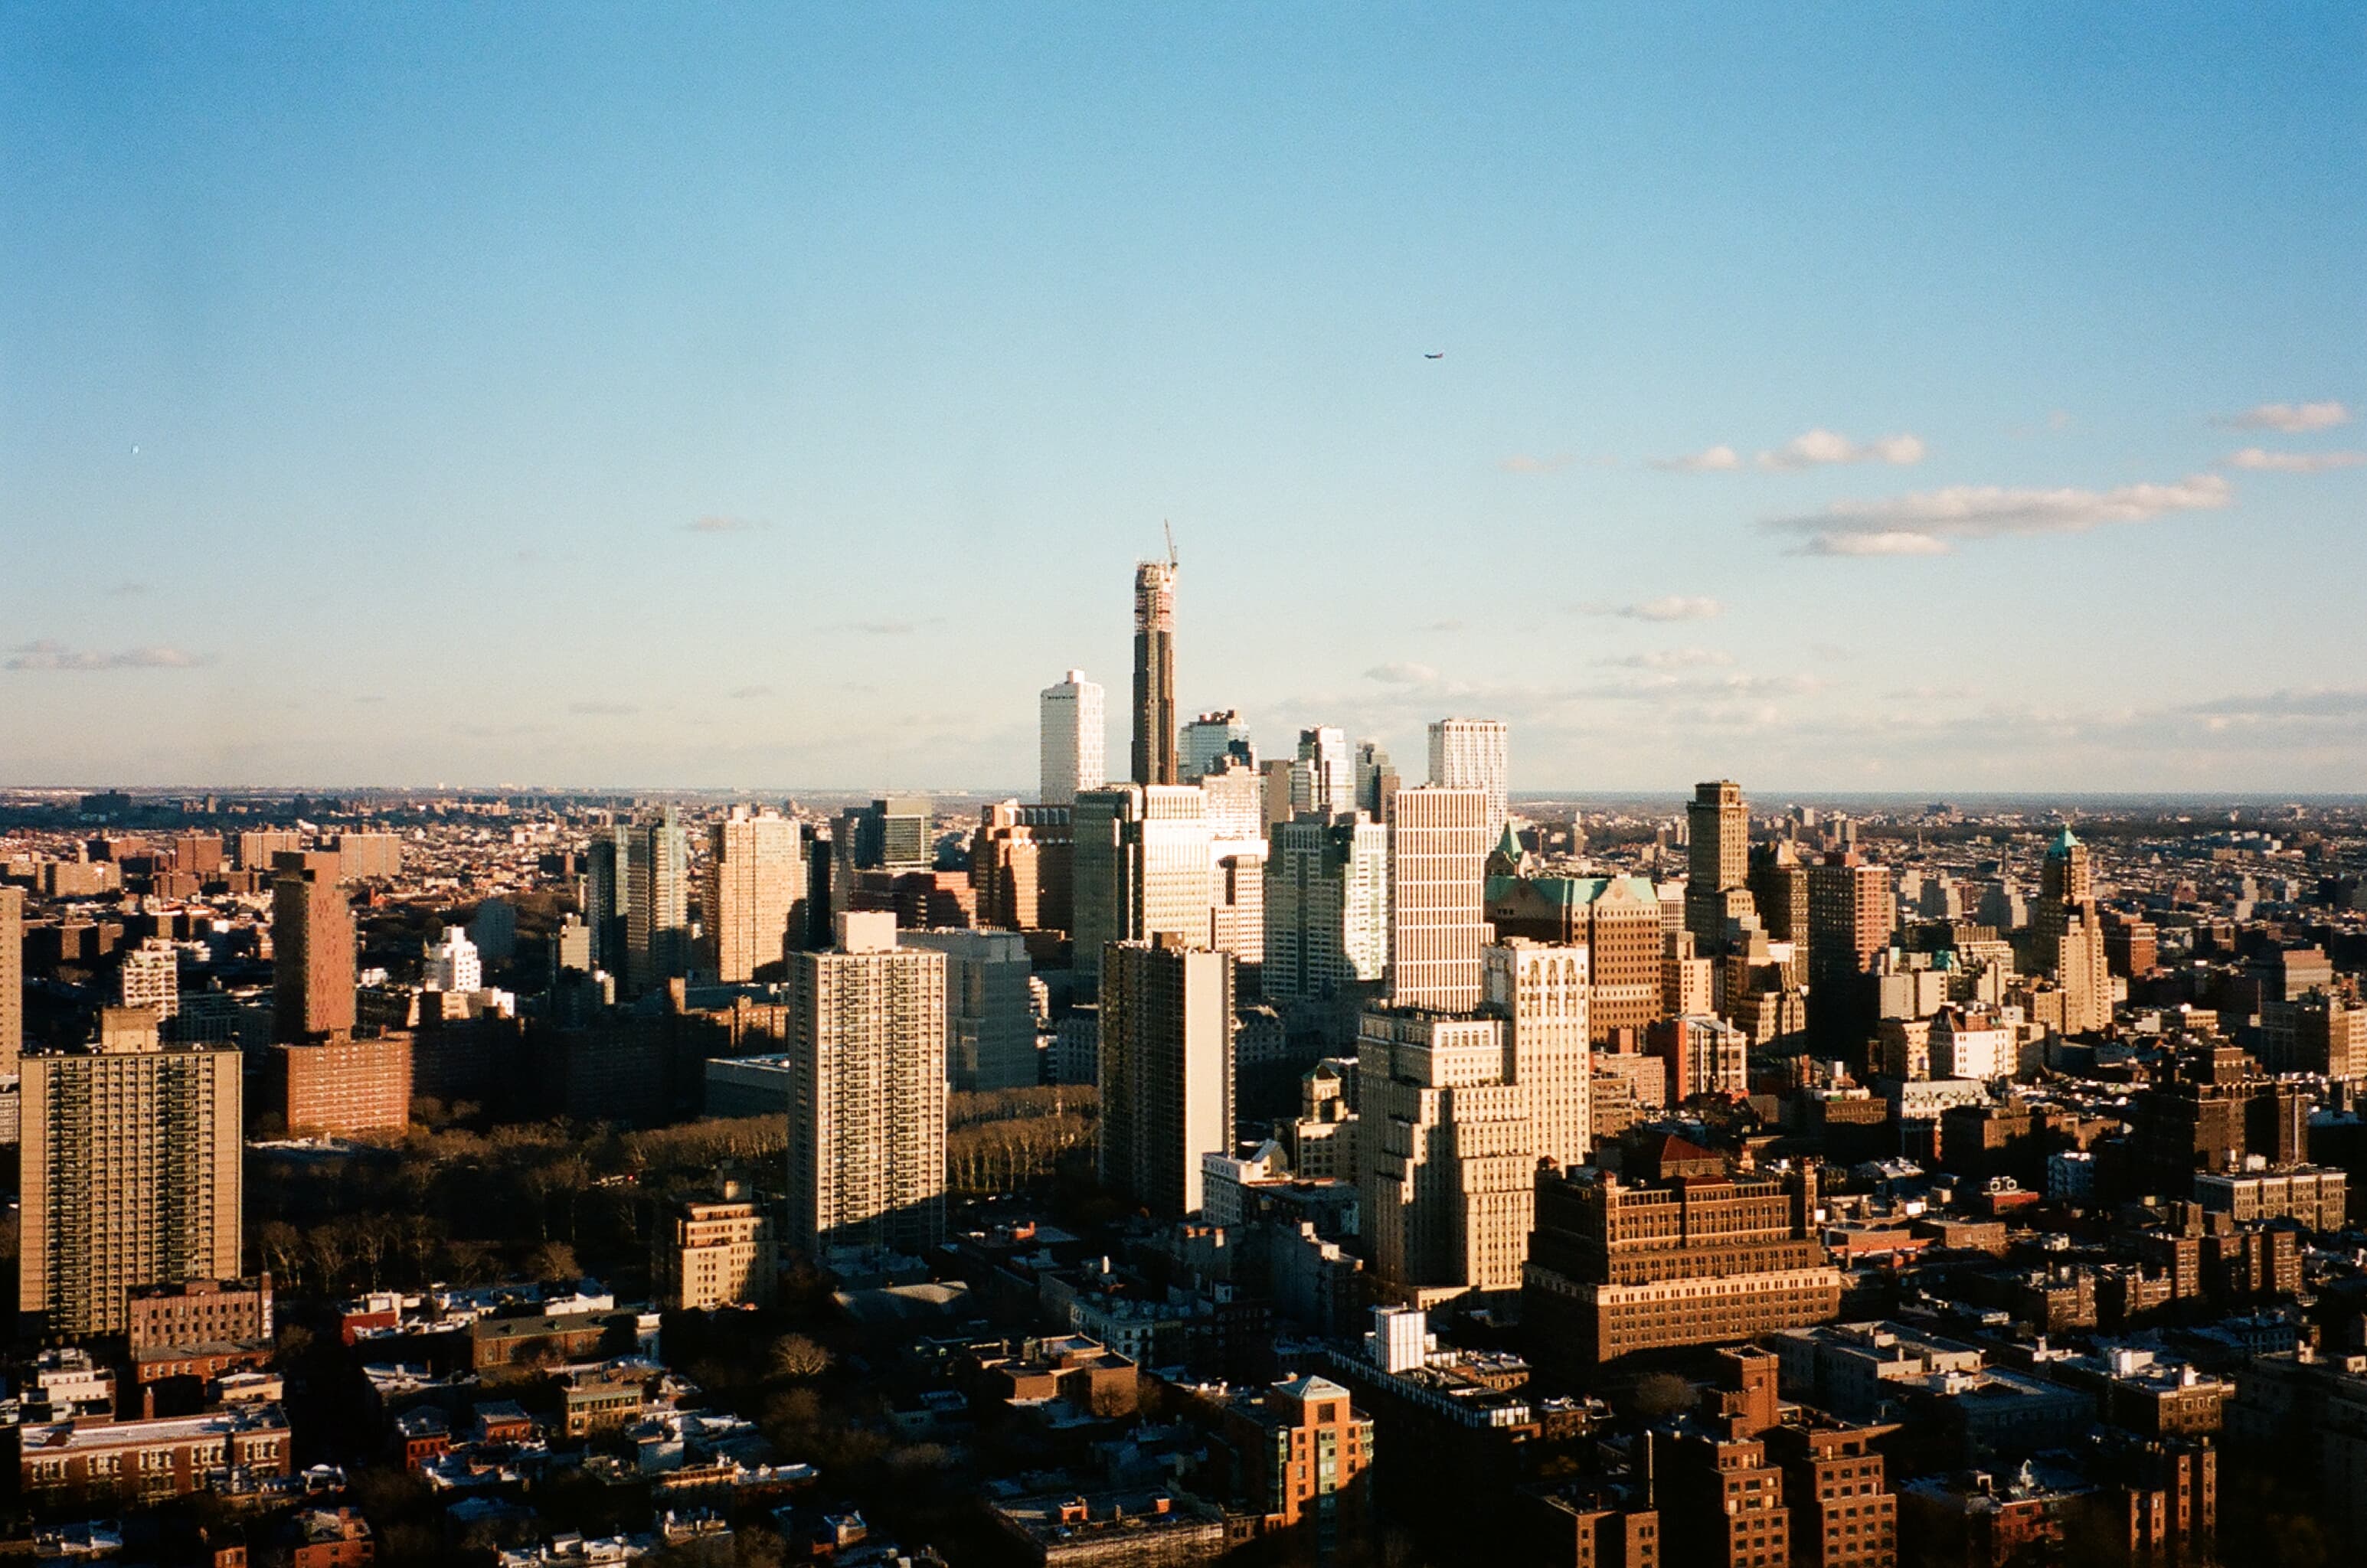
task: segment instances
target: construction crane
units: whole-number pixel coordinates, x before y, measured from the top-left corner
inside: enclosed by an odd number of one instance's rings
[[[1165,533],[1168,548],[1168,563],[1172,571],[1179,565],[1172,527],[1166,519],[1162,519],[1162,527]]]

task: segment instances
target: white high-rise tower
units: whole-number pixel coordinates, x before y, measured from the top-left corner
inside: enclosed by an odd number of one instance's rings
[[[1072,806],[1079,792],[1100,789],[1105,782],[1105,738],[1103,688],[1085,679],[1082,670],[1070,669],[1062,682],[1045,689],[1041,694],[1041,751],[1039,801],[1046,806]]]
[[[1507,818],[1508,761],[1508,726],[1501,720],[1449,718],[1433,721],[1429,728],[1429,783],[1445,787],[1485,791],[1488,804],[1487,828],[1491,844],[1501,835]]]

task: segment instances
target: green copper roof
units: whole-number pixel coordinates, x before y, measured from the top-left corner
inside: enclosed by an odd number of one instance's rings
[[[1521,858],[1523,852],[1516,836],[1508,820],[1496,850],[1497,853],[1515,862]]]
[[[2066,858],[2071,850],[2078,846],[2079,842],[2067,824],[2062,829],[2048,851],[2049,857]]]
[[[1491,876],[1486,879],[1484,896],[1490,900],[1510,897],[1524,881],[1545,903],[1562,906],[1580,906],[1594,903],[1619,884],[1627,884],[1626,893],[1643,902],[1657,902],[1657,896],[1649,881],[1638,876],[1624,875],[1603,878]]]

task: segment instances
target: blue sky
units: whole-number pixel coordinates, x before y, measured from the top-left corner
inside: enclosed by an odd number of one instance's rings
[[[1182,704],[1240,706],[1269,750],[1314,721],[1378,736],[1417,765],[1423,721],[1451,712],[1512,720],[1516,785],[1649,789],[1725,773],[1758,789],[2353,789],[2366,772],[2367,26],[2354,7],[747,7],[17,6],[0,18],[0,782],[1023,787],[1033,782],[1035,692],[1077,664],[1106,685],[1121,761],[1131,562],[1177,529]]]

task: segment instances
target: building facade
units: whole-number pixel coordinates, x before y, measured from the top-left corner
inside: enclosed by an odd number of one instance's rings
[[[704,874],[702,917],[717,980],[728,984],[745,983],[761,968],[779,964],[793,943],[792,931],[800,919],[808,889],[800,824],[771,811],[755,812],[734,806],[726,818],[711,825],[709,852]]]
[[[1176,566],[1172,560],[1138,562],[1135,581],[1135,625],[1131,779],[1138,786],[1173,785],[1180,782],[1177,716],[1174,692],[1174,599]]]
[[[1480,952],[1490,935],[1484,909],[1484,865],[1490,842],[1485,791],[1427,785],[1398,792],[1389,828],[1390,870],[1387,906],[1390,936],[1388,998],[1393,1006],[1452,1012],[1469,1012],[1479,1001]]]
[[[1360,814],[1336,818],[1298,816],[1274,827],[1264,889],[1264,995],[1278,1002],[1329,1000],[1353,986],[1378,983],[1386,973],[1387,960],[1388,830],[1383,824]]]
[[[1074,812],[1072,964],[1081,988],[1098,983],[1103,951],[1110,942],[1141,941],[1167,932],[1198,944],[1207,941],[1211,888],[1211,843],[1203,793],[1197,786],[1123,784],[1081,795]]]
[[[946,960],[941,953],[900,946],[891,914],[858,911],[839,917],[836,951],[791,954],[787,974],[788,1050],[792,1077],[788,1124],[788,1242],[811,1256],[842,1247],[918,1254],[943,1239],[945,1223],[946,1076]]]
[[[1062,682],[1043,690],[1040,695],[1039,805],[1053,807],[1071,806],[1081,792],[1102,788],[1105,782],[1105,725],[1103,689],[1080,670],[1070,669]]]
[[[1537,1179],[1535,1228],[1524,1281],[1523,1314],[1542,1350],[1572,1357],[1577,1365],[1600,1364],[1637,1351],[1734,1341],[1831,1320],[1838,1313],[1843,1279],[1815,1234],[1818,1179],[1809,1167],[1774,1178],[1728,1175],[1720,1156],[1666,1139],[1654,1174],[1641,1181],[1591,1169],[1541,1173]]]
[[[1105,949],[1101,998],[1099,1168],[1104,1183],[1162,1219],[1197,1213],[1204,1202],[1202,1156],[1230,1150],[1235,1087],[1232,1048],[1234,970],[1231,955],[1189,945],[1180,937],[1163,932],[1147,942],[1115,943]]]
[[[943,954],[946,962],[948,1081],[958,1091],[1005,1089],[1035,1086],[1039,1078],[1034,1006],[1029,984],[1032,969],[1023,937],[1007,931],[915,931],[900,934],[900,946]]]
[[[274,861],[272,935],[275,970],[275,1040],[284,1043],[303,1041],[353,1029],[356,1020],[356,929],[333,852],[283,851]]]
[[[674,807],[668,804],[648,818],[631,825],[627,842],[624,976],[629,990],[637,996],[662,988],[667,979],[687,976],[689,956],[688,902],[689,866],[685,832]]]
[[[242,1135],[241,1057],[237,1049],[164,1045],[152,1013],[111,1009],[102,1015],[99,1041],[92,1049],[37,1053],[23,1059],[19,1316],[32,1333],[75,1337],[121,1332],[128,1324],[128,1292],[139,1286],[236,1276],[241,1263]]]

